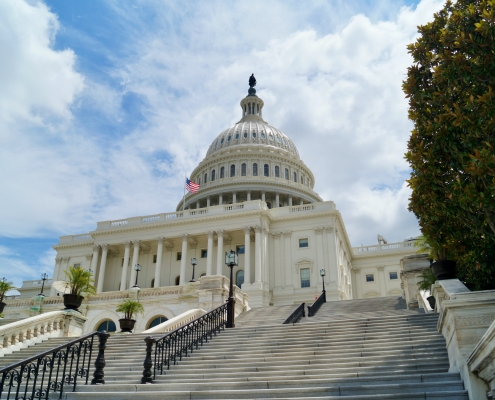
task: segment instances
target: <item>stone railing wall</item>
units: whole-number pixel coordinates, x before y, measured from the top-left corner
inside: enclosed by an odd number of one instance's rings
[[[495,321],[494,321],[478,343],[468,359],[467,362],[470,372],[478,376],[486,382],[487,382],[490,390],[487,394],[488,399],[495,399]]]
[[[158,325],[154,327],[144,331],[141,333],[163,333],[170,332],[180,327],[205,314],[206,314],[206,311],[202,309],[192,309],[181,314]]]
[[[379,252],[394,252],[408,250],[413,250],[415,241],[409,241],[400,242],[384,244],[379,244],[368,246],[353,247],[352,249],[354,254],[368,253]]]

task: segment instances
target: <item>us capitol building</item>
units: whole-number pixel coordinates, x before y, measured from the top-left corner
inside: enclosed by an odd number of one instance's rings
[[[197,193],[188,193],[173,212],[98,222],[95,230],[87,233],[63,236],[54,248],[57,252],[53,281],[64,280],[68,265],[92,270],[98,291],[97,299],[89,304],[95,315],[87,325],[90,332],[106,318],[117,322],[118,316],[103,300],[115,298],[135,285],[136,280],[146,302],[154,309],[146,313],[141,331],[158,315],[166,319],[185,311],[191,306],[192,291],[200,282],[190,282],[193,275],[192,257],[196,259],[195,280],[207,281],[210,277],[229,276],[229,269],[224,263],[226,251],[235,250],[239,256],[239,265],[234,268],[234,280],[251,308],[312,302],[322,289],[321,268],[327,272],[324,277],[327,301],[401,295],[401,259],[416,252],[412,241],[388,243],[384,240],[373,246],[352,247],[341,215],[333,201],[324,201],[314,190],[315,179],[312,172],[301,159],[294,142],[279,130],[266,122],[263,117],[264,102],[255,92],[256,79],[251,75],[248,95],[240,101],[241,120],[214,138],[204,158],[191,174],[190,179],[201,186]],[[46,302],[58,293],[53,286]],[[138,273],[133,266],[138,264],[142,267]]]

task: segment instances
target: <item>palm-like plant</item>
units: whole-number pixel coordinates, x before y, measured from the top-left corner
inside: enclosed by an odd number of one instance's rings
[[[447,260],[448,253],[447,252],[447,247],[434,239],[426,235],[422,235],[417,237],[415,242],[415,246],[419,248],[416,254],[427,253],[430,259],[438,261],[441,260]]]
[[[11,291],[9,290],[15,289],[15,287],[12,282],[7,281],[4,277],[1,281],[0,279],[0,302],[3,302],[6,292]]]
[[[128,299],[122,302],[116,309],[117,312],[121,312],[124,313],[124,319],[133,319],[134,314],[138,313],[143,314],[144,312],[144,307],[139,301]]]
[[[418,283],[418,286],[419,290],[430,290],[432,284],[434,284],[437,280],[433,272],[430,268],[427,268],[421,273],[419,277],[420,279]]]
[[[64,271],[68,280],[65,287],[69,289],[69,294],[80,296],[84,294],[90,295],[92,294],[96,294],[96,288],[94,285],[94,280],[90,271],[77,267],[69,266],[68,270]]]

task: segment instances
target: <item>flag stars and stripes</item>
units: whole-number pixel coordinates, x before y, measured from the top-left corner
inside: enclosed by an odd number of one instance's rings
[[[189,192],[193,193],[197,193],[200,187],[200,185],[186,178],[186,182],[185,187]]]

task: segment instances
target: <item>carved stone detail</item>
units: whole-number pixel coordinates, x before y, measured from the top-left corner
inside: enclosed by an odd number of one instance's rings
[[[93,256],[93,254],[86,254],[86,258],[89,262],[92,258]]]
[[[209,238],[213,238],[215,233],[214,231],[207,231],[206,233],[208,237]]]
[[[461,317],[462,316],[455,317],[455,325],[458,326],[475,326],[484,325],[489,326],[495,319],[495,314],[491,314],[489,315],[481,315],[477,316]]]
[[[165,239],[164,237],[158,237],[157,239],[157,243],[159,244],[161,243],[162,245]]]
[[[243,227],[243,229],[245,234],[248,233],[250,234],[251,232],[251,227],[247,226]]]
[[[318,228],[314,228],[315,233],[318,234],[322,234],[324,229],[323,227],[316,227]]]
[[[292,233],[291,231],[285,231],[287,232],[283,232],[284,237],[286,238],[290,238],[290,237]]]
[[[98,245],[93,245],[93,252],[99,252],[100,248],[100,246]]]

